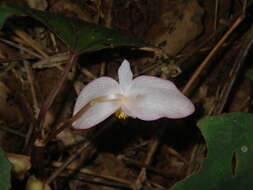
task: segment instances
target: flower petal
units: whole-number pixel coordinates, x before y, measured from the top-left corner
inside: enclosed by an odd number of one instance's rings
[[[120,87],[122,91],[122,93],[123,93],[128,90],[130,86],[133,78],[133,74],[131,70],[129,62],[126,60],[124,60],[118,70],[118,74]]]
[[[194,106],[190,100],[182,94],[172,82],[155,77],[145,76],[136,77],[132,82],[131,88],[128,91],[128,97],[125,101],[124,105],[122,108],[125,113],[133,117],[136,117],[143,120],[155,120],[163,117],[172,118],[182,118],[187,116],[193,113],[195,109]]]
[[[115,94],[119,94],[120,92],[119,86],[118,82],[113,79],[109,77],[101,77],[91,82],[86,86],[83,88],[78,97],[74,107],[74,111],[73,114],[75,114],[84,106],[92,100],[99,97]],[[120,107],[119,103],[116,101],[106,101],[104,102],[96,103],[84,113],[83,114],[80,118],[73,123],[73,127],[79,129],[86,129],[92,127],[106,119]]]

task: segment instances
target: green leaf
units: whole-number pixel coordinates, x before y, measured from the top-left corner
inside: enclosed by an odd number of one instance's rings
[[[207,157],[204,161],[201,171],[198,173],[193,175],[187,179],[178,183],[172,190],[222,190],[226,189],[233,190],[237,190],[241,189],[246,190],[252,190],[253,188],[253,115],[246,113],[231,113],[229,114],[225,114],[221,116],[213,116],[207,117],[198,122],[198,125],[206,141],[208,149],[208,153]],[[235,173],[233,174],[232,160],[233,154],[235,154],[236,164]]]
[[[67,44],[74,52],[94,51],[106,48],[109,48],[121,46],[146,47],[149,45],[140,40],[127,36],[123,35],[120,33],[111,29],[106,28],[102,26],[85,22],[77,19],[64,17],[53,13],[31,9],[7,6],[0,6],[0,29],[2,28],[5,21],[8,17],[16,15],[16,16],[27,15],[39,21],[45,25]]]
[[[253,69],[249,69],[246,73],[246,77],[253,82]]]
[[[3,190],[9,190],[11,187],[11,165],[7,158],[6,158],[2,149],[0,147],[0,189]]]

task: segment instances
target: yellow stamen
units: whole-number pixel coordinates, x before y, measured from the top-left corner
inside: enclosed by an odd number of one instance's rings
[[[119,119],[124,119],[128,118],[128,115],[124,113],[120,108],[117,112],[116,110],[115,116]]]

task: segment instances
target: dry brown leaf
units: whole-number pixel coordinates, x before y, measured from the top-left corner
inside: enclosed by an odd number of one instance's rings
[[[30,8],[41,10],[46,10],[48,6],[48,2],[45,0],[26,0],[27,3]]]
[[[50,186],[46,184],[45,184],[40,180],[38,179],[34,176],[30,176],[28,180],[26,185],[25,190],[51,190]]]
[[[26,174],[31,167],[31,161],[30,157],[25,155],[19,154],[10,153],[6,153],[6,155],[9,161],[11,162],[12,166],[12,170],[15,174],[18,179],[23,180]]]

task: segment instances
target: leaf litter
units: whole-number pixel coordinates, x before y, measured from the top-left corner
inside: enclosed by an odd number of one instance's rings
[[[232,111],[252,111],[252,97],[247,79],[242,78],[240,72],[227,69],[233,67],[239,47],[243,48],[241,36],[245,36],[249,23],[244,23],[244,30],[237,31],[220,47],[218,55],[214,55],[212,62],[218,62],[207,68],[205,76],[200,76],[203,81],[197,84],[192,97],[197,106],[197,111],[194,116],[176,121],[168,121],[164,119],[153,122],[145,122],[132,119],[121,121],[112,117],[96,127],[86,131],[78,131],[71,128],[66,129],[47,145],[43,171],[30,172],[25,179],[35,173],[37,178],[45,180],[71,156],[75,153],[78,145],[96,135],[101,128],[107,128],[80,155],[70,166],[57,176],[55,185],[59,189],[88,189],[92,190],[129,189],[165,189],[171,187],[177,181],[198,171],[206,153],[205,145],[195,123],[200,118],[206,115]],[[228,10],[240,16],[241,10],[233,2],[221,4],[222,8],[219,13],[218,18],[212,12],[215,8],[212,0],[200,2],[193,0],[188,2],[182,1],[162,1],[158,3],[150,0],[140,1],[129,1],[95,0],[93,1],[47,1],[49,11],[60,13],[64,15],[76,17],[82,20],[104,25],[111,28],[122,30],[129,34],[144,38],[148,42],[160,47],[163,53],[146,53],[142,51],[123,48],[101,51],[82,55],[79,60],[68,75],[68,80],[60,91],[46,117],[44,132],[46,133],[71,117],[74,102],[80,89],[95,77],[106,75],[116,79],[118,66],[123,58],[129,58],[133,63],[134,75],[145,74],[171,79],[183,88],[193,72],[229,27],[225,23],[233,23],[233,19],[224,13]],[[15,47],[0,40],[0,53],[1,71],[0,75],[1,85],[0,91],[1,101],[0,107],[1,127],[0,133],[1,145],[5,151],[20,154],[31,155],[31,147],[27,149],[26,140],[29,133],[30,125],[36,121],[38,114],[38,110],[46,99],[48,95],[57,82],[67,61],[67,46],[44,26],[28,19],[30,26],[20,28],[27,36],[23,38],[15,33],[15,29],[2,30],[0,37],[14,43]],[[229,92],[229,98],[219,112],[215,111],[220,105],[220,91],[226,84],[231,72],[235,75],[237,81]],[[164,73],[164,67],[181,71],[178,76]],[[43,47],[41,52],[32,45],[27,43],[27,39],[32,39]],[[215,19],[219,19],[216,31],[212,28]],[[38,64],[39,61],[52,59],[52,61]],[[18,180],[14,180],[13,189],[19,184]],[[32,166],[36,170],[39,164],[35,162]],[[36,8],[43,9],[45,1],[41,1],[41,7]],[[30,5],[25,0],[22,5]],[[39,60],[33,53],[43,58]],[[53,59],[57,54],[61,59]],[[28,72],[24,65],[29,65]],[[12,132],[17,131],[21,136]],[[208,40],[212,33],[213,38]],[[22,48],[27,48],[26,53]],[[152,147],[156,152],[151,152]],[[245,102],[241,105],[243,98]]]

